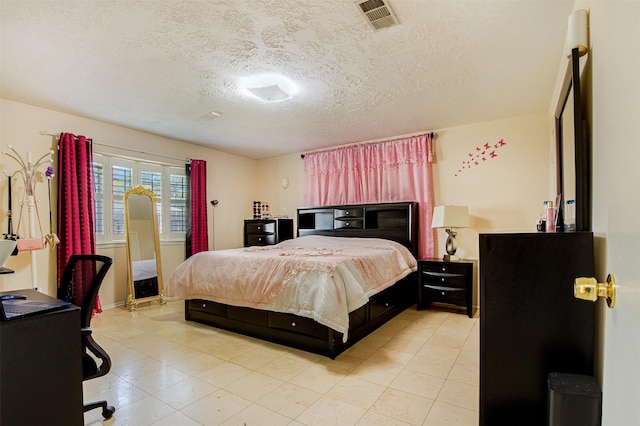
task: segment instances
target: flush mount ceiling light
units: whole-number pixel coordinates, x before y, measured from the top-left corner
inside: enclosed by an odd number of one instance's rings
[[[297,85],[285,77],[275,74],[263,74],[265,75],[253,76],[245,78],[241,81],[240,85],[244,93],[265,102],[280,102],[291,98],[298,90]]]

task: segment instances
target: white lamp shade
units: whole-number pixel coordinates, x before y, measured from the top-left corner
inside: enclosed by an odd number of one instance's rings
[[[580,56],[583,56],[588,50],[588,11],[584,9],[574,11],[570,16],[568,20],[567,43],[567,53],[570,58],[571,54],[571,50],[574,48],[578,48]]]
[[[432,222],[432,228],[463,228],[470,227],[470,221],[469,210],[467,206],[442,205],[434,207]]]

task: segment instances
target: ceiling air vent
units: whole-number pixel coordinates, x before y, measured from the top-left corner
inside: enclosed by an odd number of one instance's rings
[[[367,21],[375,31],[377,31],[400,23],[398,20],[387,1],[381,0],[367,0],[365,1],[358,1],[356,2],[362,14],[366,17]]]

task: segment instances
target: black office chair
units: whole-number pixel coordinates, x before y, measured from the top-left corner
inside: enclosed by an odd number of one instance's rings
[[[70,257],[62,275],[57,297],[81,307],[81,328],[83,367],[83,381],[103,376],[109,372],[111,367],[111,360],[105,350],[96,343],[92,336],[90,325],[97,296],[102,282],[113,262],[112,258],[100,255],[80,254],[75,254]],[[85,412],[102,406],[102,416],[107,419],[111,417],[115,411],[115,407],[108,405],[106,400],[83,404]],[[96,363],[96,358],[101,361],[100,365]]]

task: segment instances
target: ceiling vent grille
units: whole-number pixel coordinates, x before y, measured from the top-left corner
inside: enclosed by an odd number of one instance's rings
[[[366,0],[356,2],[361,12],[365,17],[370,26],[376,31],[398,24],[399,22],[388,2],[383,0]]]

